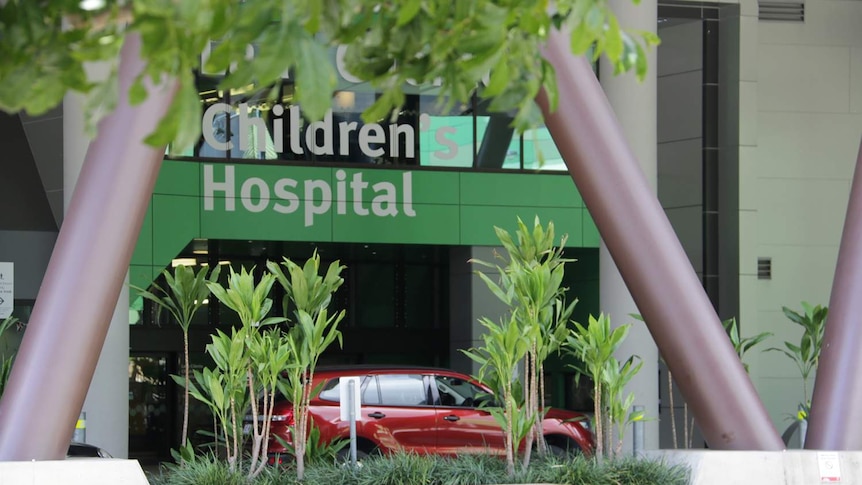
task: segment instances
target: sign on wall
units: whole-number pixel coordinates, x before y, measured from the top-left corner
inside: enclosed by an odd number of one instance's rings
[[[393,169],[364,164],[348,166],[314,166],[294,164],[256,164],[166,160],[163,164],[132,260],[132,279],[147,285],[192,239],[283,241],[480,246],[499,245],[494,227],[515,231],[518,217],[530,224],[537,215],[542,222],[553,221],[558,235],[568,234],[567,247],[599,247],[598,233],[571,179],[567,174]]]
[[[10,262],[0,262],[0,319],[9,317],[12,313],[14,306],[14,263]]]

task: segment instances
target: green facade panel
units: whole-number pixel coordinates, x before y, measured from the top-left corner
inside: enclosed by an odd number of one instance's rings
[[[576,189],[571,177],[560,174],[534,173],[498,173],[465,172],[461,174],[461,203],[469,205],[490,205],[520,207],[583,207],[583,201]]]
[[[393,229],[394,218],[385,218],[353,215],[334,216],[331,241],[344,242],[390,243],[460,245],[459,209],[457,205],[421,204],[412,204],[417,216],[403,219],[397,222],[397,229]]]
[[[227,211],[223,210],[209,211],[201,209],[199,214],[201,219],[201,237],[213,239],[281,240],[296,241],[332,241],[332,216],[328,214],[320,214],[307,216],[300,212],[285,214],[270,211],[266,212],[250,213],[246,211],[238,210]],[[310,225],[306,225],[305,221],[308,216],[314,222]],[[215,200],[218,207],[221,200]]]
[[[129,269],[129,283],[131,287],[135,286],[145,288],[149,286],[151,282],[155,280],[161,270],[149,265],[136,265],[132,264]],[[130,291],[130,300],[133,300],[137,298],[137,292],[133,287]]]
[[[564,174],[532,173],[492,173],[455,171],[390,169],[361,165],[354,167],[331,167],[165,160],[133,259],[133,265],[163,268],[194,238],[204,239],[476,245],[498,245],[494,225],[515,232],[517,216],[530,225],[537,214],[543,223],[554,221],[558,236],[568,234],[568,247],[598,247],[598,234],[570,177]]]
[[[597,228],[594,221],[590,216],[589,212],[585,207],[582,210],[583,215],[582,220],[582,232],[583,236],[582,245],[584,247],[598,247],[601,239]]]
[[[580,247],[582,239],[581,234],[581,223],[582,211],[578,208],[518,207],[484,206],[470,206],[466,205],[461,207],[461,245],[476,245],[495,246],[499,244],[493,227],[501,227],[513,235],[517,229],[517,217],[531,228],[536,215],[545,226],[550,221],[554,222],[556,238],[555,244],[559,244],[563,235],[568,234],[567,246]]]
[[[197,197],[170,195],[161,195],[157,194],[153,196],[151,208],[153,213],[153,262],[166,264],[192,239],[200,236],[200,217]]]
[[[141,264],[150,264],[153,259],[153,221],[152,212],[153,208],[152,201],[148,208],[143,221],[137,243],[132,255],[131,262],[132,265]]]
[[[162,165],[154,190],[154,194],[159,194],[182,195],[195,197],[199,197],[200,193],[200,181],[198,164],[184,162],[165,160]]]

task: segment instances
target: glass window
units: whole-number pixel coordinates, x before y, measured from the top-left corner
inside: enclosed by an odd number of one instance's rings
[[[532,130],[528,131],[523,134],[523,168],[527,170],[540,170],[544,171],[557,170],[567,170],[564,162],[547,128],[543,126]]]
[[[361,381],[360,388],[366,387],[362,391],[362,402],[368,404],[374,404],[379,403],[379,396],[375,396],[377,387],[376,379],[374,377],[364,376],[359,380]],[[318,395],[319,399],[334,402],[340,402],[341,393],[340,386],[340,378],[335,378],[326,382]],[[371,398],[374,401],[366,401]],[[373,388],[373,391],[368,390]]]
[[[468,106],[459,105],[446,109],[445,100],[431,95],[418,96],[419,122],[419,149],[421,165],[439,167],[459,167],[468,168],[472,166],[476,149],[474,118]]]
[[[354,268],[357,281],[356,287],[358,295],[355,321],[358,327],[369,328],[394,327],[395,323],[394,296],[395,292],[395,265],[388,263],[355,263]]]
[[[382,405],[399,406],[415,406],[428,404],[428,396],[423,376],[410,374],[379,375],[379,382],[381,401]]]
[[[435,290],[437,283],[435,279],[436,275],[435,267],[428,265],[416,265],[406,264],[405,269],[405,280],[411,284],[404,285],[405,299],[405,326],[409,328],[434,328],[437,315],[437,298]]]
[[[379,387],[378,380],[376,376],[370,376],[365,383],[366,385],[362,392],[362,396],[361,400],[363,404],[379,404],[381,403]]]
[[[488,394],[482,389],[466,380],[455,377],[447,376],[435,376],[435,383],[437,387],[440,398],[440,405],[447,406],[476,407]]]
[[[319,394],[319,399],[329,401],[340,402],[340,383],[339,379],[331,379],[325,383]]]

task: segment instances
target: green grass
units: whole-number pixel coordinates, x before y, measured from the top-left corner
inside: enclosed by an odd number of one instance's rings
[[[149,477],[152,485],[294,485],[298,484],[329,485],[470,485],[542,483],[568,485],[582,484],[597,485],[684,485],[689,483],[689,470],[682,466],[671,466],[660,462],[629,458],[605,461],[602,465],[584,457],[535,459],[527,470],[519,469],[515,477],[507,477],[505,470],[505,462],[499,458],[481,455],[469,455],[451,458],[410,454],[397,454],[392,456],[367,458],[356,469],[345,464],[319,463],[308,465],[303,482],[297,481],[295,470],[291,467],[271,468],[252,481],[246,481],[244,473],[229,472],[226,464],[209,457],[201,457],[183,467],[174,466],[163,469],[160,475]]]

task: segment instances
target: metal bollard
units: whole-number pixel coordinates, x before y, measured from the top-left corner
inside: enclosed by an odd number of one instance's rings
[[[75,429],[73,435],[73,441],[82,443],[86,443],[86,412],[81,412],[77,421]]]
[[[799,448],[804,450],[805,446],[806,437],[807,433],[808,423],[807,419],[799,420],[799,426],[798,430],[799,438]]]

